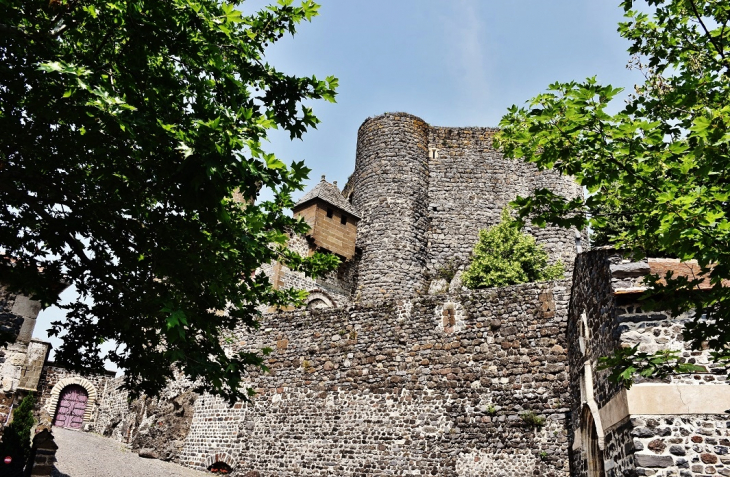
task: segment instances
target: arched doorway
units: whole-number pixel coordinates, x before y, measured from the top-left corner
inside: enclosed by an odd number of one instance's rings
[[[50,397],[48,400],[47,409],[49,415],[54,417],[54,424],[57,414],[58,407],[61,402],[61,394],[70,386],[77,385],[83,388],[87,394],[87,400],[82,422],[86,424],[91,424],[97,396],[97,391],[95,386],[88,380],[79,376],[71,376],[62,379],[53,386]]]
[[[77,384],[74,384],[64,387],[60,394],[53,424],[55,426],[74,429],[81,429],[83,423],[89,396],[85,388]]]
[[[604,462],[603,452],[599,446],[599,442],[597,428],[590,408],[585,406],[582,416],[582,426],[583,446],[586,453],[588,477],[605,477]]]

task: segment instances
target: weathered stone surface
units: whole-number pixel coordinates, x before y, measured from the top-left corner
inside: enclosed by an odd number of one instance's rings
[[[139,456],[144,458],[159,459],[159,454],[152,448],[141,448],[143,449],[139,449],[138,454]]]
[[[495,128],[455,128],[430,126],[421,119],[407,113],[387,113],[364,121],[359,130],[355,171],[345,187],[362,218],[358,225],[357,245],[362,251],[358,266],[358,285],[363,301],[411,296],[415,291],[426,292],[432,279],[445,268],[463,269],[467,264],[480,230],[499,222],[502,209],[518,195],[527,195],[536,188],[547,188],[566,197],[578,197],[583,193],[573,180],[550,171],[538,171],[534,165],[507,159],[492,146]],[[575,231],[552,228],[527,228],[545,248],[553,261],[561,259],[569,271],[572,266],[576,251]],[[455,283],[450,292],[459,293]]]
[[[589,362],[593,376],[593,399],[600,410],[623,391],[593,365],[602,356],[610,355],[616,348],[637,346],[640,351],[650,353],[664,349],[680,350],[681,356],[689,362],[706,366],[710,372],[690,375],[673,375],[660,382],[687,385],[726,385],[721,369],[714,369],[708,350],[692,351],[682,335],[684,326],[693,317],[689,314],[674,316],[666,310],[646,310],[633,292],[615,294],[614,289],[621,280],[635,287],[641,274],[653,263],[653,258],[644,264],[632,264],[616,250],[595,250],[578,256],[574,270],[573,293],[571,297],[571,315],[568,322],[568,360],[570,373],[572,410],[570,424],[572,430],[583,432],[584,414],[579,406],[588,393],[581,394],[581,380],[585,391],[585,366]],[[722,444],[722,438],[729,442],[726,415],[669,415],[660,413],[653,415],[629,415],[622,425],[608,430],[604,437],[603,457],[614,464],[613,475],[704,476],[718,472],[730,463],[721,461],[728,446]],[[572,453],[571,458],[575,477],[586,477],[585,446],[581,451]],[[636,382],[642,383],[653,380],[639,377]]]
[[[204,394],[193,403],[191,426],[174,461],[205,470],[217,455],[228,455],[239,475],[276,467],[281,475],[383,476],[397,474],[453,476],[482,475],[499,465],[514,474],[567,476],[568,437],[564,426],[567,397],[566,343],[560,330],[565,326],[568,300],[567,280],[550,283],[526,284],[494,290],[467,291],[456,295],[422,296],[395,304],[389,301],[340,309],[289,312],[265,315],[261,328],[267,332],[252,333],[243,327],[234,334],[232,351],[251,351],[287,340],[288,344],[271,355],[268,374],[251,373],[247,385],[258,391],[250,404],[240,403],[233,405]],[[163,425],[157,425],[165,402],[133,401],[131,412],[112,426],[111,434],[123,441],[129,432],[134,446],[155,448],[165,459],[165,443],[174,439],[167,434],[154,434],[170,427],[163,416]],[[546,418],[543,427],[527,428],[519,416],[528,410]],[[544,314],[542,303],[546,294],[553,295],[555,313]],[[453,322],[444,327],[444,310],[453,310]],[[495,329],[488,325],[497,319],[502,325]],[[102,413],[99,420],[109,421]]]
[[[662,453],[666,448],[666,445],[663,440],[657,439],[650,442],[649,443],[647,447],[652,451],[658,454]]]
[[[610,267],[611,275],[614,278],[641,277],[647,275],[650,271],[650,265],[646,262],[631,262],[627,263],[612,264]]]
[[[645,454],[635,454],[636,464],[637,467],[660,468],[665,468],[673,465],[675,460],[670,456],[649,455]]]
[[[669,452],[674,455],[681,456],[687,455],[683,445],[673,445],[669,447]]]

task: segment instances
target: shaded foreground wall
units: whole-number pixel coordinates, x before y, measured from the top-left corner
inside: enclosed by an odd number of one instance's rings
[[[203,468],[220,459],[232,465],[238,475],[343,475],[347,476],[412,475],[464,476],[520,475],[567,476],[568,381],[565,334],[569,289],[567,280],[420,298],[407,301],[308,312],[300,311],[267,315],[258,334],[235,333],[233,350],[272,347],[268,375],[250,376],[250,385],[259,392],[251,404],[239,403],[232,406],[205,394],[195,400],[192,419],[180,453],[168,457],[190,467]],[[124,432],[116,431],[133,413],[122,409],[123,393],[108,392],[105,400],[118,405],[100,406],[99,424],[105,423],[103,431],[124,441]],[[545,425],[532,428],[519,416],[529,410],[545,419]],[[165,416],[148,413],[146,419],[161,428],[168,426]]]
[[[32,338],[32,333],[40,307],[40,303],[25,296],[9,292],[4,285],[0,282],[0,334],[8,341],[7,345],[0,347],[0,436],[5,424],[14,401],[28,392],[36,390],[40,373],[49,350],[50,344]]]

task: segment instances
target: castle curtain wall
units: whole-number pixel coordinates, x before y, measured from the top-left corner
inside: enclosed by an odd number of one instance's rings
[[[560,281],[421,298],[339,309],[287,312],[267,315],[259,333],[238,332],[233,350],[252,350],[267,346],[275,349],[267,363],[272,372],[251,377],[248,384],[259,392],[251,403],[229,404],[205,394],[195,402],[192,422],[182,450],[173,460],[202,470],[216,454],[233,456],[232,467],[243,475],[252,470],[263,475],[388,475],[407,472],[443,476],[542,475],[568,476],[567,429],[568,404],[565,329],[569,294],[568,281]],[[545,418],[545,426],[531,427],[520,415],[529,411]],[[168,422],[149,413],[147,419],[164,429]],[[100,415],[99,422],[114,423],[112,419]],[[107,428],[107,434],[118,435],[115,429]],[[445,310],[452,319],[445,325]]]

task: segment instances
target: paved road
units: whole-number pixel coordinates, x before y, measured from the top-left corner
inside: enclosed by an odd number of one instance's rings
[[[195,477],[209,476],[211,474],[197,471],[171,463],[158,460],[141,458],[135,453],[127,450],[125,446],[118,442],[95,434],[79,432],[58,428],[53,428],[53,434],[58,447],[55,477],[105,477],[109,476],[140,477],[158,477],[162,476]]]

